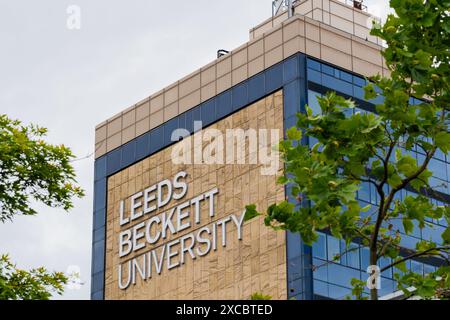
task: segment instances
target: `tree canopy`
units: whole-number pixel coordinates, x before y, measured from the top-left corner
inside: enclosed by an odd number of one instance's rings
[[[279,183],[289,186],[292,196],[305,205],[298,207],[295,202],[287,201],[271,205],[265,215],[265,224],[274,228],[300,233],[302,240],[311,246],[317,239],[319,231],[325,231],[345,241],[348,247],[353,240],[370,248],[370,265],[376,266],[382,257],[392,258],[392,263],[380,271],[393,267],[403,272],[395,274],[398,286],[406,295],[417,294],[425,298],[438,297],[448,297],[450,282],[449,252],[450,246],[450,210],[446,201],[444,205],[436,205],[430,197],[442,200],[442,196],[429,182],[433,174],[428,165],[438,151],[448,156],[450,148],[449,117],[450,95],[450,31],[449,0],[391,0],[390,4],[396,13],[389,15],[384,25],[374,25],[372,34],[384,40],[387,46],[382,53],[391,76],[374,75],[365,89],[365,99],[370,101],[379,96],[384,97],[382,103],[375,105],[375,112],[357,112],[347,117],[345,110],[355,108],[355,103],[331,91],[318,99],[321,111],[317,115],[306,105],[306,113],[298,114],[297,126],[287,130],[287,139],[279,144],[279,149],[285,162],[285,175],[279,179]],[[441,236],[441,241],[419,240],[414,251],[401,246],[402,235],[411,233],[414,228],[434,228],[430,221],[444,219],[447,226]],[[431,256],[441,259],[442,265],[434,272],[424,275],[407,270],[404,263],[410,259]],[[377,206],[361,206],[356,194],[364,182],[374,186],[380,200]],[[366,282],[355,278],[352,282],[355,298],[368,299],[363,293]],[[246,215],[247,220],[260,214],[254,205],[248,205]],[[398,197],[399,191],[408,189],[415,193],[402,199]],[[312,146],[300,143],[305,136],[318,142]],[[378,299],[377,287],[370,289],[370,299]],[[423,160],[419,161],[413,154],[417,151],[423,154]],[[411,97],[418,99],[419,103],[411,104]],[[395,222],[401,220],[401,228]],[[415,288],[414,293],[410,291],[411,286]]]
[[[48,130],[34,125],[23,125],[20,121],[11,119],[4,115],[0,115],[0,222],[12,221],[16,215],[34,215],[38,212],[33,208],[33,204],[42,203],[50,207],[60,207],[67,211],[73,207],[73,198],[84,196],[84,191],[76,184],[74,168],[71,163],[74,157],[70,149],[62,145],[53,145],[43,141]],[[61,294],[68,279],[64,273],[58,272],[49,272],[42,267],[28,271],[17,268],[10,260],[9,255],[2,255],[0,259],[0,299],[49,299],[53,293]]]

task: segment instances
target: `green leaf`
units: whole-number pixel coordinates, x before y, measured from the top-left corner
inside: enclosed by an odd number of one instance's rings
[[[414,173],[418,170],[416,159],[408,155],[401,155],[397,163],[397,168],[400,173],[407,177],[408,176],[412,175]]]
[[[444,244],[446,245],[450,244],[450,227],[447,227],[443,233],[442,232],[442,236],[441,234]]]
[[[395,174],[391,174],[388,178],[388,183],[391,187],[395,187],[399,186],[402,182],[402,181],[401,177],[397,174],[393,173]]]
[[[287,130],[287,138],[290,140],[295,140],[297,141],[301,139],[302,138],[302,134],[301,130],[299,130],[295,127],[291,127],[291,128]]]
[[[364,99],[369,100],[375,99],[377,96],[377,94],[373,85],[373,84],[370,83],[364,87]]]
[[[286,184],[288,181],[287,177],[283,175],[283,176],[278,177],[277,179],[277,183],[280,184]]]
[[[259,292],[256,292],[251,295],[250,300],[270,300],[273,298],[269,295],[265,295]]]
[[[408,271],[406,264],[406,262],[404,261],[399,263],[395,265],[394,264],[394,268],[395,268],[405,273]]]
[[[435,137],[435,143],[438,148],[441,149],[442,152],[446,153],[450,151],[450,133],[441,131]]]
[[[250,205],[248,205],[245,207],[246,209],[244,217],[244,221],[248,221],[256,217],[261,215],[256,209],[256,205],[252,204]]]

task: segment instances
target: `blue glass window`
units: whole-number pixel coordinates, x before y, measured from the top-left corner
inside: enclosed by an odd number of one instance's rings
[[[313,260],[314,270],[313,275],[314,279],[318,279],[324,281],[328,281],[328,262],[324,261],[323,260],[314,258]]]
[[[308,90],[308,106],[312,109],[313,113],[313,115],[317,115],[321,114],[321,109],[317,98],[322,96],[321,95],[321,94],[311,90]]]
[[[332,261],[336,256],[340,254],[340,241],[334,237],[328,235],[327,240],[328,259],[328,260]]]
[[[266,73],[266,93],[270,93],[280,88],[283,84],[283,64],[279,63],[271,67],[265,71]]]
[[[291,58],[286,60],[285,60],[283,64],[284,68],[283,73],[283,78],[284,83],[288,83],[288,82],[297,78],[299,74],[299,60],[298,56],[295,56]]]
[[[301,255],[301,241],[300,234],[298,233],[293,233],[288,231],[286,236],[287,238],[287,254],[289,259],[291,259],[295,257],[300,257]]]
[[[322,64],[315,60],[311,59],[307,59],[307,68],[315,70],[320,72],[321,70],[321,68]]]
[[[150,137],[150,133],[145,133],[147,134],[142,135],[136,139],[136,160],[140,160],[149,155],[150,151],[150,140],[149,142]]]
[[[104,156],[97,158],[95,161],[95,180],[101,179],[101,178],[105,177],[106,173],[106,163],[107,157],[105,156]]]
[[[93,258],[93,273],[95,273],[100,272],[104,270],[104,252],[105,248],[104,243],[103,241],[99,241],[94,243],[94,247],[93,249],[95,253],[94,257]]]
[[[99,210],[106,207],[106,178],[104,178],[99,180],[94,183],[94,201],[95,203],[94,210]]]
[[[346,264],[347,266],[359,269],[360,267],[359,247],[358,245],[352,243],[346,250],[347,250],[347,252],[345,256],[346,260]]]
[[[248,103],[248,102],[247,81],[236,86],[232,89],[232,107],[233,111],[239,110],[241,108],[248,104]]]
[[[291,116],[295,116],[299,111],[300,113],[300,90],[299,81],[297,80],[285,85],[283,93],[284,99],[284,117],[286,118],[290,118]]]
[[[362,200],[366,202],[370,203],[370,184],[365,182],[360,184],[360,188],[358,191],[358,199]]]
[[[93,225],[95,231],[105,225],[106,217],[106,209],[104,208],[101,209],[94,212],[94,220]]]
[[[135,162],[135,156],[136,148],[135,141],[133,140],[127,143],[122,146],[122,162],[121,166],[124,167],[128,166],[134,162]]]
[[[353,76],[351,74],[344,71],[340,71],[340,78],[345,81],[351,83],[353,82]]]
[[[320,72],[310,69],[307,70],[307,75],[308,81],[315,82],[313,83],[321,84],[322,82],[322,74]]]
[[[328,290],[328,284],[319,280],[314,280],[314,293],[321,296],[326,297],[330,296],[329,295]]]
[[[163,148],[164,142],[164,128],[163,126],[159,126],[151,131],[150,136],[150,153],[153,153],[158,151]]]
[[[322,233],[319,233],[318,236],[319,236],[317,241],[313,244],[313,252],[314,256],[322,259],[326,259],[327,257],[326,239],[326,235]]]
[[[95,230],[94,229],[93,236],[93,242],[97,242],[105,239],[105,226],[102,226],[102,227]]]
[[[216,109],[215,100],[213,99],[206,102],[201,105],[201,114],[203,128],[213,123],[216,118]]]
[[[119,170],[120,170],[122,152],[121,148],[119,148],[112,151],[107,154],[107,175],[110,175]]]
[[[95,273],[92,278],[92,290],[93,292],[102,291],[103,286],[104,278],[103,272],[98,272],[100,273]]]
[[[164,129],[164,145],[170,145],[172,142],[173,144],[172,136],[173,132],[177,129],[178,129],[178,118],[173,118],[165,123],[164,125],[163,123]]]
[[[231,91],[225,91],[224,93],[220,94],[217,98],[217,114],[218,118],[221,118],[228,115],[232,112],[231,97]]]
[[[249,103],[253,102],[261,98],[265,93],[265,78],[264,73],[261,73],[249,79],[248,83],[249,95],[248,93],[249,99]]]

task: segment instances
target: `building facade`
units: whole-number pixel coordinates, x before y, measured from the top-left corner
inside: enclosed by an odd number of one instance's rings
[[[102,123],[96,127],[96,145],[91,298],[96,299],[247,299],[256,291],[276,299],[341,299],[349,295],[351,278],[365,279],[368,262],[367,250],[355,243],[355,249],[334,262],[329,261],[344,249],[344,243],[324,232],[313,247],[305,246],[298,235],[266,228],[262,217],[243,222],[243,211],[247,204],[255,203],[262,212],[270,205],[286,198],[289,192],[275,182],[282,173],[282,163],[269,157],[271,153],[269,146],[283,138],[283,132],[296,124],[296,113],[303,112],[306,104],[317,110],[317,97],[331,90],[355,100],[358,107],[354,112],[373,112],[376,101],[364,101],[363,87],[366,83],[365,76],[388,73],[381,54],[381,41],[368,33],[374,18],[364,11],[337,0],[307,0],[296,2],[292,18],[285,12],[272,17],[250,31],[250,41]],[[432,201],[449,203],[450,156],[438,153],[429,165],[434,173],[432,184],[441,186],[438,198]],[[432,239],[438,242],[444,226],[442,221],[432,221],[435,228],[417,229],[413,235],[403,237],[403,245],[410,249],[421,239]],[[243,144],[243,152],[234,157],[236,149],[220,154],[220,146],[228,146],[227,132],[231,132],[232,143],[246,141],[252,133],[257,140],[256,145],[265,152],[252,151],[250,142]],[[420,272],[430,272],[442,262],[432,259],[411,262],[409,267]],[[357,195],[361,202],[377,206],[378,198],[369,185],[364,185]],[[396,290],[391,269],[382,275],[381,296]],[[181,153],[188,156],[177,162],[173,157]],[[219,137],[224,139],[220,144],[210,144]],[[419,160],[424,156],[416,151],[415,155]],[[206,155],[210,156],[196,159],[196,154]],[[315,144],[305,138],[303,144]]]

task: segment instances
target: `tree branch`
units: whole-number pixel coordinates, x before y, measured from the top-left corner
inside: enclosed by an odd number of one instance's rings
[[[431,248],[421,252],[417,252],[406,257],[396,261],[387,266],[383,267],[380,271],[381,272],[383,272],[394,266],[411,259],[423,256],[428,254],[433,251],[442,251],[449,250],[450,248],[450,246],[444,246],[442,247],[437,247]],[[437,254],[432,254],[435,255],[439,255]]]

